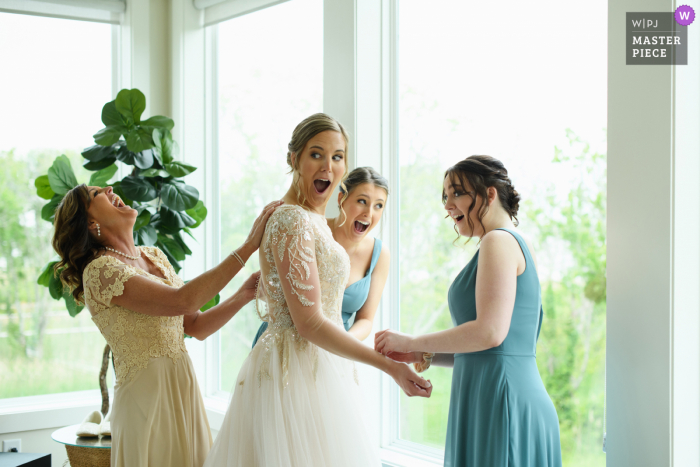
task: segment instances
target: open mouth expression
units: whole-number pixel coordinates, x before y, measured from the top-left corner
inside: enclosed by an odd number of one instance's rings
[[[365,221],[357,220],[353,223],[354,231],[357,235],[362,235],[367,232],[370,226],[370,223]]]
[[[327,192],[331,185],[331,181],[327,179],[323,178],[318,178],[320,179],[315,179],[313,183],[316,194],[322,196],[327,193]]]
[[[122,208],[127,207],[120,197],[116,194],[113,193],[109,196],[111,196],[111,201],[110,199],[111,204],[117,208]]]

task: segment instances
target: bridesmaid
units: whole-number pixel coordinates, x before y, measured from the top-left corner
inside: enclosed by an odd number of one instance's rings
[[[351,267],[349,284],[345,289],[342,306],[342,318],[345,329],[361,342],[368,337],[372,329],[374,317],[388,276],[390,261],[388,248],[383,248],[381,240],[366,235],[379,224],[388,196],[388,181],[371,167],[358,167],[351,172],[345,182],[345,189],[341,186],[338,198],[340,213],[338,217],[326,220],[335,239],[346,251],[350,257]],[[253,342],[253,348],[267,328],[268,322],[263,322],[258,331]]]
[[[375,349],[397,360],[414,364],[420,372],[432,364],[454,367],[445,452],[445,467],[526,467],[558,467],[562,465],[557,413],[539,375],[535,359],[536,345],[542,321],[541,294],[536,261],[529,241],[516,231],[519,197],[501,161],[488,156],[471,156],[446,170],[443,187],[443,203],[460,236],[480,238],[480,249],[455,279],[448,292],[448,304],[455,328],[419,336],[412,336],[389,330],[375,334]]]
[[[202,340],[223,326],[247,303],[252,300],[259,273],[253,274],[233,296],[204,313],[197,311],[213,297],[237,274],[251,254],[258,249],[268,218],[282,202],[270,203],[256,220],[245,243],[220,264],[185,284],[176,273],[161,250],[156,247],[135,247],[133,239],[133,228],[138,212],[127,205],[110,188],[80,185],[67,193],[56,210],[53,246],[61,258],[55,269],[62,268],[61,281],[71,289],[74,298],[85,303],[95,323],[112,349],[116,376],[111,422],[112,438],[111,463],[113,467],[145,467],[151,465],[178,467],[202,467],[213,442],[193,366],[183,341],[184,333]]]

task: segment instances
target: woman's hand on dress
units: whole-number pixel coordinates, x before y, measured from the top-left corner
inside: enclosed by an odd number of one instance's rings
[[[392,360],[390,369],[388,373],[407,396],[412,397],[416,396],[429,398],[432,391],[432,385],[429,380],[424,379],[411,370],[409,366],[403,363],[393,362]]]
[[[409,364],[414,363],[419,363],[423,361],[423,352],[419,351],[413,352],[396,352],[390,351],[385,355],[395,361]]]
[[[381,331],[375,334],[375,350],[385,355],[386,355],[390,352],[406,353],[412,351],[411,344],[413,337],[407,334],[388,329],[387,330]]]
[[[255,221],[247,238],[243,245],[250,249],[251,254],[259,248],[265,229],[268,220],[270,216],[275,210],[276,208],[284,203],[282,200],[278,200],[272,202],[265,206],[265,207]]]
[[[255,298],[256,286],[259,280],[260,276],[260,271],[257,271],[250,276],[241,286],[237,292],[236,292],[245,304],[251,301]]]

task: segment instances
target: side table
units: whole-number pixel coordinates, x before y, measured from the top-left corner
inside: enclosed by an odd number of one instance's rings
[[[52,439],[57,442],[65,445],[71,467],[109,467],[111,454],[111,437],[97,437],[93,438],[79,437],[75,434],[80,424],[77,424],[58,429],[52,433]]]

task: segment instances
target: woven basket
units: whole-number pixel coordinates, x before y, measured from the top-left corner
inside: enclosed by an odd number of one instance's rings
[[[103,448],[92,448],[68,445],[65,445],[69,461],[71,467],[110,467],[111,449]]]

